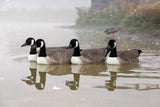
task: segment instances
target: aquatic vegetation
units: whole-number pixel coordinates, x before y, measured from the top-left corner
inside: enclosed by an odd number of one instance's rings
[[[115,0],[117,1],[112,1],[101,8],[97,9],[85,8],[76,8],[77,12],[77,13],[79,17],[76,22],[78,26],[79,25],[108,25],[106,26],[115,25],[124,26],[126,27],[131,26],[144,28],[147,27],[160,27],[160,2],[159,0],[148,2],[148,0]]]

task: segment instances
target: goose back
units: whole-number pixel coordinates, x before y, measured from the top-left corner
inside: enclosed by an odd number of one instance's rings
[[[66,49],[67,47],[68,46],[63,46],[61,47],[46,47],[46,52],[48,53],[53,50],[60,49]],[[41,50],[38,50],[38,54],[40,51]]]
[[[59,48],[55,49],[49,49],[45,50],[47,51],[47,60],[49,64],[66,64],[71,63],[71,58],[73,53],[73,49],[66,49]]]
[[[132,50],[127,50],[119,51],[117,52],[120,62],[120,63],[125,64],[137,63],[139,61],[138,58],[139,54],[140,56],[141,50],[135,49],[130,49]]]
[[[81,57],[82,63],[99,63],[104,62],[105,58],[104,55],[105,57],[105,48],[98,48],[96,49],[85,49],[81,51]]]

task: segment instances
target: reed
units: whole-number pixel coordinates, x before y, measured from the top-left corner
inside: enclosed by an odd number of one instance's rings
[[[81,8],[76,8],[78,16],[79,16],[76,22],[78,26],[79,25],[104,25],[111,26],[109,25],[126,26],[132,26],[146,28],[144,27],[160,26],[160,2],[159,0],[157,1],[148,2],[147,0],[131,0],[133,1],[127,0],[117,0],[113,2],[108,3],[104,7],[99,9]]]

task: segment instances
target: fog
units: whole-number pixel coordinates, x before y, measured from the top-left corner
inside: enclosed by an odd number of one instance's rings
[[[34,9],[49,8],[73,8],[77,6],[83,6],[85,7],[90,5],[90,0],[0,0],[0,8],[1,10],[16,9],[25,9],[29,10]]]
[[[132,105],[132,107],[159,107],[160,103],[159,99],[160,85],[160,48],[153,45],[142,41],[136,34],[132,35],[127,35],[124,28],[124,32],[117,32],[114,37],[117,41],[118,50],[131,49],[141,49],[142,53],[139,57],[139,63],[131,65],[114,66],[102,63],[98,64],[92,64],[76,65],[72,64],[52,65],[40,65],[35,62],[30,63],[28,60],[28,56],[30,51],[31,46],[21,47],[28,37],[32,37],[36,40],[42,38],[45,42],[45,47],[55,47],[68,46],[72,39],[78,39],[80,44],[79,45],[82,50],[86,49],[106,47],[109,40],[113,39],[113,35],[109,35],[104,33],[106,26],[91,26],[91,28],[85,26],[80,28],[74,26],[78,16],[75,7],[90,7],[91,5],[90,0],[0,0],[0,60],[1,65],[0,70],[0,107],[44,107],[44,106],[48,107],[52,106],[61,107],[67,106],[68,107],[102,107],[106,106],[117,107],[128,107],[128,105]],[[88,54],[91,59],[95,57],[94,53]],[[64,58],[58,55],[55,59]],[[93,16],[93,22],[95,22],[96,16]],[[92,17],[88,17],[90,21]],[[82,15],[87,15],[82,12]],[[107,20],[109,19],[102,15]],[[97,0],[98,2],[103,0]]]
[[[77,17],[75,7],[89,7],[90,5],[90,0],[0,0],[0,22],[22,22],[22,21],[29,22],[47,22],[60,23],[58,22],[65,23],[74,23]]]

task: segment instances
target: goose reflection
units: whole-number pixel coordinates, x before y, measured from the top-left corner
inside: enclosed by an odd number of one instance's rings
[[[67,86],[72,90],[77,90],[79,88],[79,84],[80,76],[81,65],[71,65],[71,71],[73,75],[73,78],[75,78],[71,81],[66,80],[66,84],[65,82],[66,86]]]
[[[41,90],[43,90],[45,88],[46,80],[46,73],[48,66],[46,65],[41,65],[37,64],[37,71],[39,75],[39,79],[37,74],[37,77],[35,85],[36,89]]]
[[[107,80],[105,80],[105,86],[96,86],[96,88],[105,88],[109,90],[107,91],[114,91],[116,89],[129,89],[132,87],[118,86],[116,84],[117,78],[117,74],[126,73],[124,74],[129,74],[135,72],[131,70],[140,66],[138,65],[140,64],[135,64],[133,65],[107,65],[107,71],[109,74],[105,75],[111,77]]]
[[[105,85],[103,86],[97,86],[94,88],[104,88],[109,90],[107,91],[114,91],[115,89],[119,89],[123,90],[128,89],[133,89],[138,91],[151,90],[156,89],[160,89],[160,84],[151,83],[153,84],[139,82],[135,83],[131,83],[130,82],[126,84],[118,85],[116,84],[117,78],[117,77],[120,78],[124,78],[122,79],[129,78],[133,78],[136,80],[133,82],[135,82],[139,79],[143,78],[144,79],[152,79],[150,78],[156,79],[154,78],[159,79],[160,77],[156,75],[149,75],[151,76],[145,75],[146,74],[142,71],[143,72],[139,71],[137,73],[137,67],[139,70],[140,66],[139,64],[136,64],[132,65],[107,65],[107,73],[110,73],[106,75],[103,75],[109,77],[109,79],[107,80],[105,80]]]
[[[71,65],[71,71],[73,75],[73,80],[70,81],[68,80],[67,79],[65,85],[67,86],[72,90],[77,90],[79,88],[80,76],[81,75],[86,75],[97,76],[101,76],[100,72],[104,72],[106,70],[106,66],[103,64],[95,64],[81,65],[73,65],[75,64]]]
[[[118,65],[107,65],[107,72],[109,72],[109,75],[110,79],[109,80],[105,80],[105,86],[103,86],[109,90],[107,91],[114,91],[114,90],[116,87],[117,71],[118,73],[120,69],[120,66]]]
[[[46,70],[47,66],[41,66],[36,64],[38,63],[34,62],[29,62],[29,69],[31,73],[31,75],[26,77],[26,79],[22,79],[22,82],[23,80],[26,84],[31,85],[35,85],[36,89],[41,90],[43,90],[45,86],[46,80]]]
[[[48,74],[54,76],[58,76],[71,74],[71,68],[70,64],[63,64],[61,65],[49,65],[47,71]]]
[[[71,68],[69,64],[63,65],[42,65],[38,64],[35,62],[29,62],[29,69],[31,74],[23,79],[21,80],[24,81],[26,84],[31,85],[35,85],[36,89],[41,90],[43,90],[45,88],[46,80],[47,77],[45,76],[48,74],[54,76],[54,75],[58,76],[63,75],[71,74]]]
[[[31,75],[26,77],[26,79],[22,79],[22,82],[23,80],[26,84],[31,85],[35,84],[36,78],[37,66],[36,62],[29,62],[29,68]]]
[[[106,88],[110,91],[114,91],[114,90],[116,87],[116,82],[117,76],[117,72],[114,72],[110,71],[110,80],[106,80],[105,83]]]
[[[46,73],[48,73],[48,74],[53,76],[54,75],[58,76],[63,75],[71,74],[71,69],[69,64],[59,65],[46,65],[38,64],[37,66],[37,70],[39,73],[40,79],[38,83],[36,82],[35,84],[36,88],[40,90],[44,89],[46,81]]]

